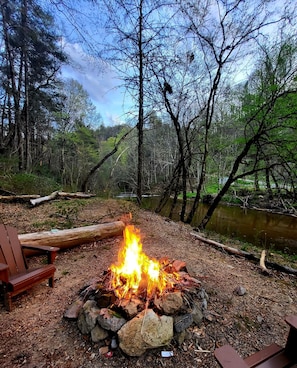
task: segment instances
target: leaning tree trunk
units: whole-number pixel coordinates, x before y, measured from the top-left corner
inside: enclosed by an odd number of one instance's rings
[[[127,136],[133,129],[132,127],[132,129],[125,133],[119,140],[115,145],[113,149],[102,158],[89,172],[86,177],[81,186],[81,192],[86,192],[88,183],[91,178],[95,173],[103,164],[105,161],[115,153],[116,153],[120,144]]]

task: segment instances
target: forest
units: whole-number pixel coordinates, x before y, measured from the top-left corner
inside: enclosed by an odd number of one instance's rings
[[[110,196],[122,192],[134,193],[140,205],[144,194],[159,194],[158,212],[171,198],[173,210],[178,200],[182,203],[179,220],[190,224],[199,205],[212,187],[212,202],[199,227],[205,227],[220,201],[230,193],[235,193],[238,184],[248,184],[248,189],[266,196],[270,200],[277,197],[285,198],[294,206],[297,202],[297,74],[296,1],[242,0],[163,1],[155,0],[78,0],[7,0],[1,1],[0,98],[0,187],[2,191],[26,194],[32,193],[44,195],[56,190],[92,192],[99,195]],[[127,98],[126,112],[120,124],[110,125],[101,116],[88,92],[78,79],[63,76],[62,67],[72,62],[64,47],[67,42],[78,43],[98,66],[103,74],[110,70],[116,75]]]

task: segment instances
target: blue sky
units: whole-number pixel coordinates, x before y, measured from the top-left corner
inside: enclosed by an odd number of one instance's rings
[[[98,40],[104,35],[103,20],[98,18],[103,15],[100,11],[100,1],[96,3],[83,3],[84,7],[79,6],[83,4],[79,1],[68,1],[74,8],[63,8],[53,7],[52,9],[56,15],[56,18],[60,27],[60,31],[64,34],[63,43],[64,50],[67,54],[70,61],[70,65],[65,65],[62,70],[62,76],[75,79],[80,83],[89,94],[91,99],[102,117],[105,125],[112,125],[124,123],[127,118],[125,114],[131,104],[120,85],[120,81],[116,78],[116,74],[111,68],[106,65],[102,66],[102,61],[98,58],[94,56],[98,51],[95,46]],[[253,57],[248,56],[244,61],[240,59],[236,74],[232,74],[233,83],[239,83],[246,79],[254,63]],[[266,28],[266,33],[272,33],[274,26]],[[280,2],[284,6],[283,2],[276,0],[274,6],[280,6]],[[292,1],[288,0],[287,5],[293,6]]]
[[[113,125],[125,123],[126,117],[124,107],[129,101],[125,95],[120,82],[112,68],[105,63],[104,66],[100,58],[94,56],[98,51],[95,46],[103,30],[98,19],[100,13],[98,4],[78,1],[65,1],[65,6],[60,5],[57,1],[55,4],[45,1],[44,5],[54,14],[58,27],[58,31],[62,36],[62,46],[69,59],[69,64],[62,67],[62,77],[75,79],[81,84],[88,93],[92,101],[103,118],[104,125]]]
[[[88,93],[92,101],[103,118],[104,125],[110,125],[121,124],[125,122],[124,109],[124,95],[123,91],[120,87],[120,82],[116,77],[115,73],[105,65],[104,71],[97,60],[84,52],[80,44],[76,43],[70,43],[64,40],[63,45],[64,50],[68,56],[70,61],[69,65],[64,65],[62,69],[62,76],[66,78],[72,78],[78,81]]]

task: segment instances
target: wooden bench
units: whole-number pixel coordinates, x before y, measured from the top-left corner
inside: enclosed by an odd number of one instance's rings
[[[49,286],[54,287],[54,274],[56,269],[53,263],[55,259],[57,251],[60,249],[56,247],[21,245],[18,237],[17,230],[13,227],[0,224],[0,282],[1,290],[3,294],[4,304],[7,310],[11,312],[12,306],[12,297],[21,293],[22,292],[47,279],[49,280]],[[23,253],[23,248],[27,248],[41,251],[47,254],[47,264],[41,266],[30,270]]]
[[[297,368],[297,315],[295,316],[288,316],[284,319],[290,327],[289,333],[285,347],[283,348],[274,343],[260,351],[255,353],[247,358],[243,359],[240,356],[230,345],[226,345],[219,348],[215,349],[214,353],[215,357],[222,368]]]

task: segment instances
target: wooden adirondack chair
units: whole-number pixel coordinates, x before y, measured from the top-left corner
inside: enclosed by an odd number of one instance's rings
[[[297,368],[297,316],[288,316],[284,319],[290,327],[290,329],[285,348],[283,348],[274,343],[250,356],[244,359],[242,359],[236,351],[229,345],[222,346],[214,351],[215,358],[216,358],[222,368]]]
[[[57,251],[60,249],[56,247],[21,245],[18,237],[17,230],[13,227],[0,224],[0,284],[3,294],[4,304],[7,310],[11,312],[12,306],[12,297],[38,284],[47,279],[49,279],[49,286],[54,287],[54,274],[56,269],[53,263],[55,259]],[[23,251],[24,248],[38,250],[47,253],[47,264],[40,266],[39,268],[29,269]]]

